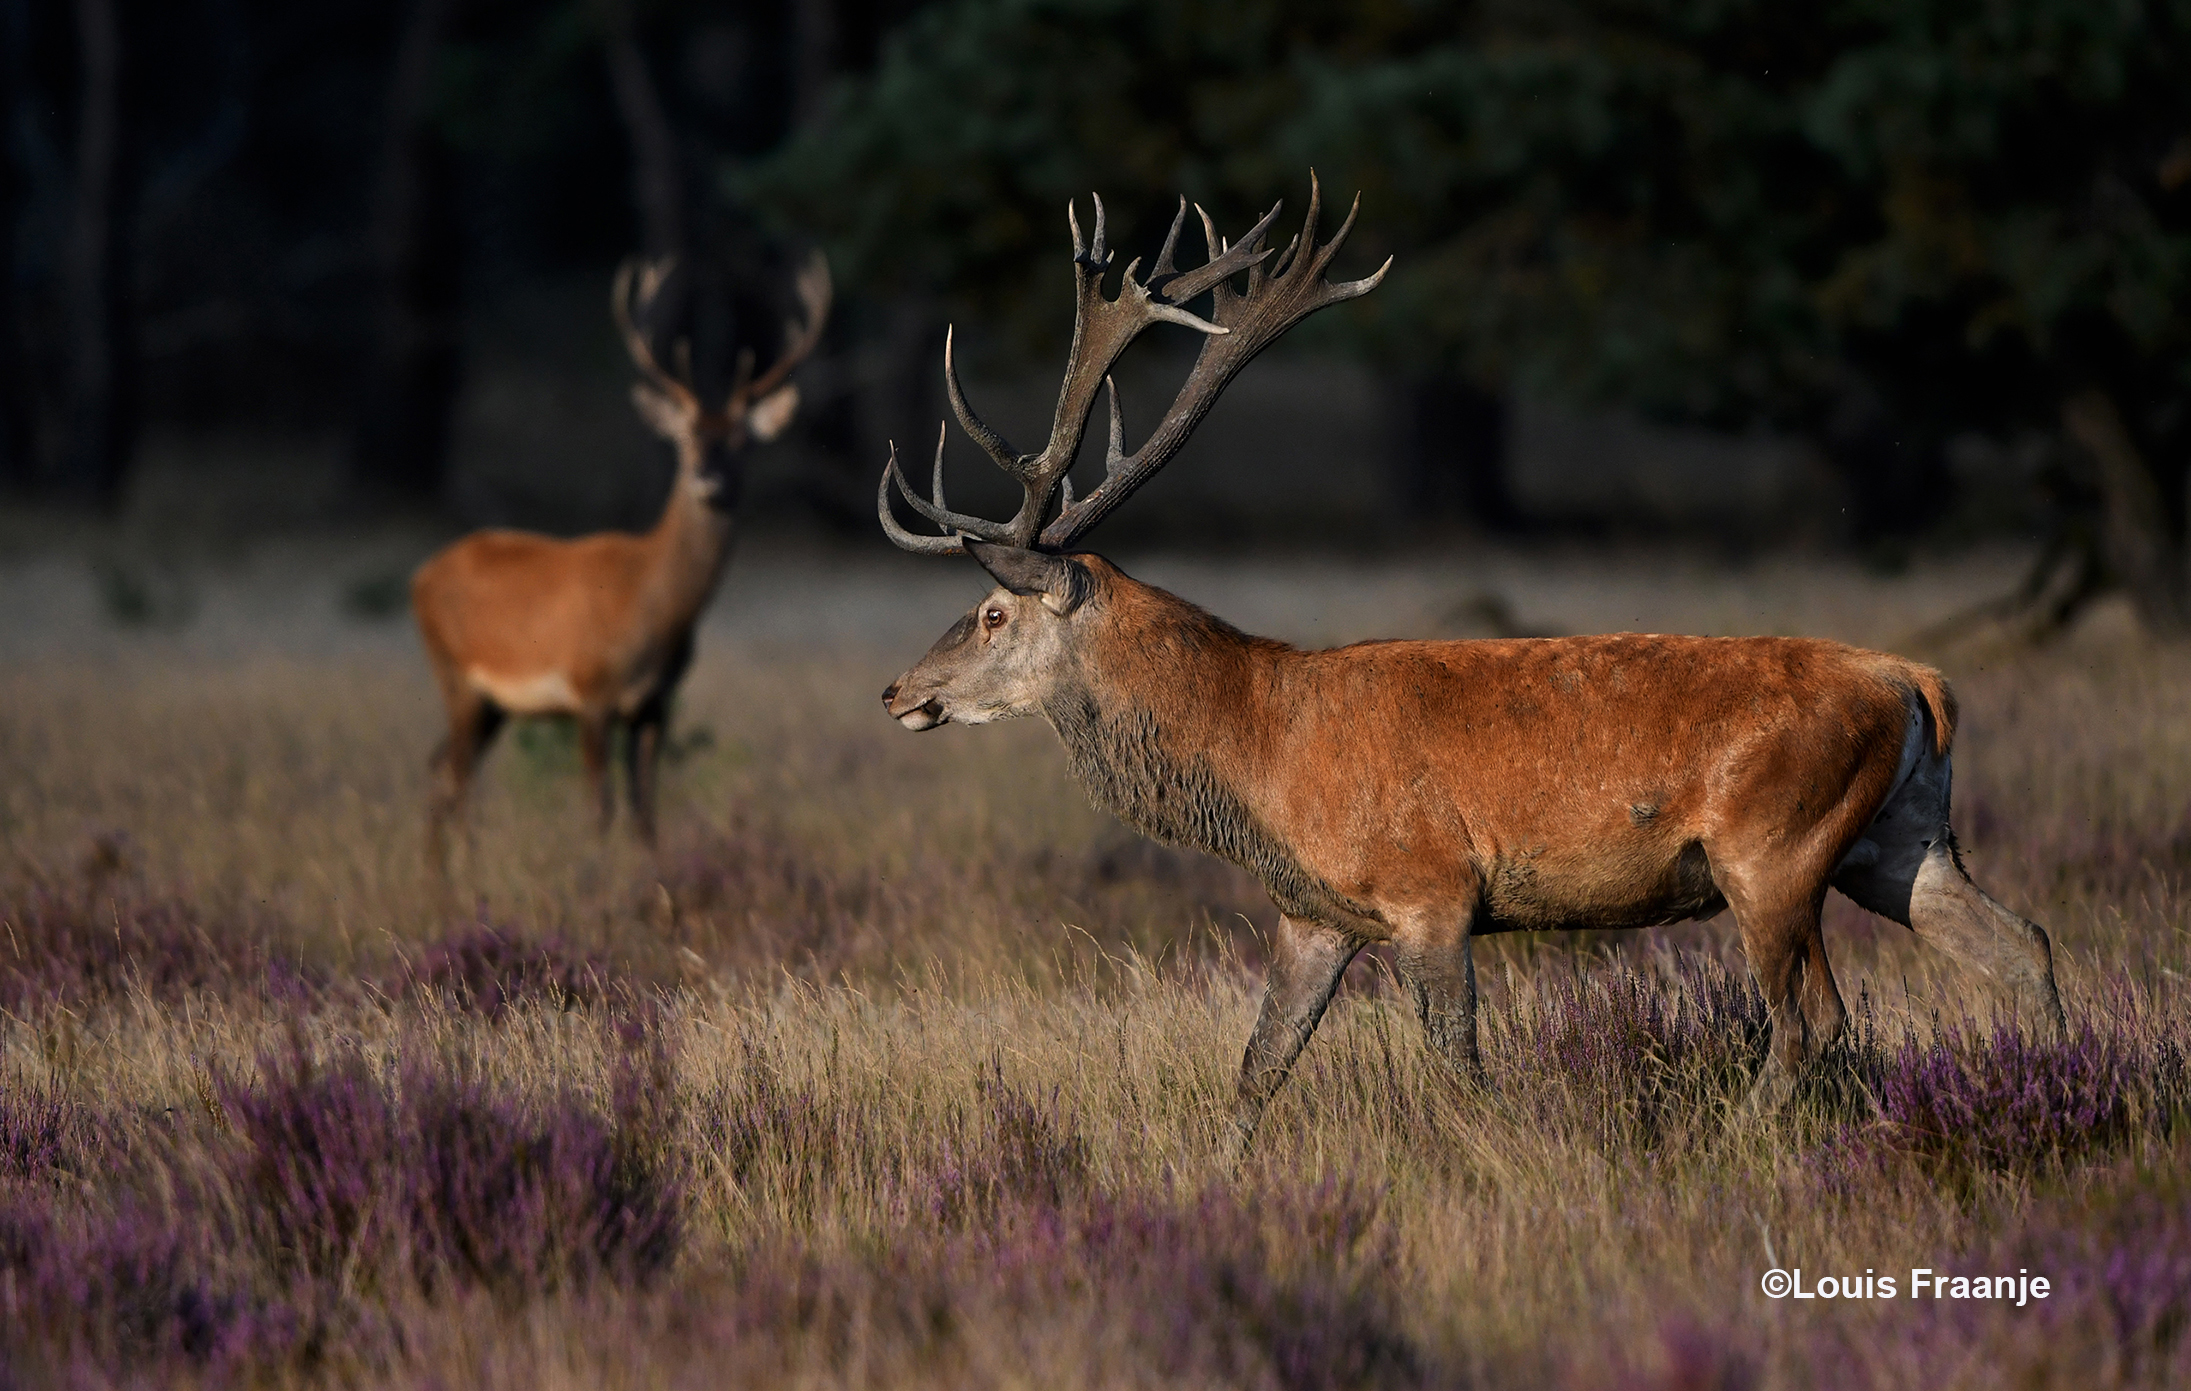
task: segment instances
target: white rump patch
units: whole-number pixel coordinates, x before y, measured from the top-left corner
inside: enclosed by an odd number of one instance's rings
[[[498,675],[474,667],[466,673],[471,685],[509,713],[516,715],[533,715],[576,712],[579,705],[577,693],[563,673],[551,672],[519,677]]]

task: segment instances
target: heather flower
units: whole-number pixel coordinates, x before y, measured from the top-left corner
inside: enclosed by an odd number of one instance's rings
[[[2118,1034],[2097,1032],[2089,1023],[2060,1043],[2034,1040],[2012,1025],[1980,1037],[1947,1027],[1928,1043],[1908,1036],[1890,1053],[1859,1055],[1855,1067],[1878,1107],[1876,1121],[1841,1131],[1810,1160],[1830,1187],[1846,1192],[1893,1160],[1908,1160],[1937,1176],[1983,1171],[2028,1172],[2058,1167],[2120,1145],[2130,1135],[2135,1067],[2132,1047]]]
[[[1625,1112],[1640,1126],[1647,1143],[1656,1143],[1677,1117],[1747,1086],[1770,1029],[1762,998],[1749,983],[1708,958],[1685,952],[1664,973],[1644,974],[1618,964],[1588,972],[1558,973],[1534,986],[1523,1007],[1513,1066],[1537,1088],[1545,1081],[1580,1090],[1598,1113]],[[1539,1091],[1540,1111],[1555,1095]]]
[[[512,1005],[535,1000],[561,1008],[584,1009],[602,1001],[622,977],[600,954],[574,950],[555,937],[538,940],[482,920],[477,926],[425,949],[401,971],[396,990],[433,995],[450,1007],[499,1019]]]
[[[1021,1223],[991,1256],[1018,1284],[1022,1299],[1064,1270],[1083,1284],[1105,1321],[1128,1337],[1163,1378],[1184,1382],[1305,1388],[1335,1385],[1414,1385],[1424,1380],[1419,1355],[1397,1325],[1395,1251],[1378,1229],[1380,1194],[1350,1182],[1328,1180],[1311,1187],[1283,1186],[1250,1195],[1216,1184],[1183,1203],[1164,1189],[1094,1195],[1065,1212],[1065,1223]],[[1274,1245],[1273,1234],[1285,1234],[1289,1250]]]
[[[30,889],[0,907],[8,936],[0,946],[0,1007],[21,1012],[44,1005],[71,1005],[137,991],[157,1000],[171,1000],[192,992],[224,991],[263,983],[290,997],[317,989],[317,974],[271,950],[271,933],[261,925],[207,922],[198,908],[180,899],[134,896],[104,897],[88,889]]]
[[[955,1127],[957,1133],[946,1138],[928,1172],[918,1207],[940,1226],[957,1226],[990,1219],[1008,1202],[1057,1207],[1087,1183],[1090,1149],[1070,1118],[1059,1116],[1056,1092],[1043,1103],[1005,1082],[999,1063],[992,1059],[991,1071],[977,1083],[982,1113],[975,1125]]]
[[[217,1273],[207,1258],[206,1237],[198,1215],[128,1199],[113,1210],[57,1217],[48,1203],[30,1199],[0,1207],[0,1371],[87,1359],[96,1366],[169,1360],[231,1366],[286,1357],[299,1345],[305,1323],[286,1302],[266,1299]]]
[[[37,1087],[16,1078],[0,1084],[0,1178],[41,1181],[60,1174],[80,1171],[99,1143],[98,1127],[85,1109],[62,1094]]]
[[[691,1105],[701,1159],[719,1167],[740,1189],[766,1182],[789,1211],[803,1218],[820,1210],[843,1189],[877,1182],[886,1151],[861,1107],[809,1083],[795,1088],[786,1082],[784,1064],[765,1043],[744,1038],[743,1058],[735,1079],[706,1089]]]
[[[268,1064],[261,1088],[228,1087],[222,1101],[241,1144],[235,1179],[255,1243],[273,1266],[321,1277],[403,1261],[424,1286],[444,1281],[534,1289],[585,1283],[603,1273],[642,1278],[669,1265],[681,1241],[684,1200],[682,1181],[653,1160],[653,1146],[629,1144],[617,1127],[574,1098],[530,1103],[442,1073],[411,1069],[393,1092],[356,1057],[320,1067],[301,1054]]]

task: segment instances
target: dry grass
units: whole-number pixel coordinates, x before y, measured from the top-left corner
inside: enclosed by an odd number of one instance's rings
[[[2103,619],[2056,651],[1950,662],[1968,717],[1958,752],[1960,828],[1980,880],[2052,929],[2078,1041],[2050,1051],[1977,1027],[1943,1053],[1929,1046],[1977,998],[1898,930],[1837,905],[1828,938],[1865,1030],[1786,1117],[1759,1131],[1724,1124],[1759,1058],[1753,1001],[1724,922],[1643,935],[1498,941],[1483,953],[1489,1088],[1465,1093],[1438,1069],[1379,961],[1360,962],[1239,1175],[1222,1171],[1219,1140],[1258,985],[1260,893],[1233,871],[1137,842],[1087,809],[1037,726],[907,736],[874,713],[874,693],[973,593],[938,581],[856,608],[890,572],[772,557],[736,578],[682,702],[659,861],[584,826],[569,740],[542,729],[496,750],[454,907],[420,873],[423,756],[438,718],[422,667],[397,633],[335,630],[232,576],[191,633],[72,640],[25,620],[0,687],[0,1380],[638,1386],[701,1384],[1846,1386],[2165,1385],[2191,1371],[2191,1191],[2182,1183],[2191,737],[2181,706],[2191,660]],[[1545,626],[1823,630],[1879,642],[1918,627],[1997,571],[1969,564],[1893,582],[1786,568],[1734,578],[1661,562],[1495,556],[1371,569],[1146,566],[1253,626],[1297,598],[1302,638],[1435,626],[1443,595],[1496,586]],[[2040,1305],[1766,1300],[1756,1282],[1774,1264],[1820,1274],[2032,1271],[2058,1292]]]

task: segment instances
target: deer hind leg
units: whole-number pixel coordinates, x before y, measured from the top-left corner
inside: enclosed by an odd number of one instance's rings
[[[1243,1059],[1236,1092],[1231,1158],[1235,1164],[1244,1156],[1268,1102],[1284,1081],[1326,1010],[1346,968],[1361,947],[1360,939],[1329,925],[1282,915],[1275,935],[1263,1002]]]
[[[447,824],[464,812],[477,767],[505,719],[503,709],[479,693],[464,688],[449,699],[450,731],[431,756],[428,828],[428,857],[430,866],[445,874],[447,867]]]
[[[1816,1052],[1831,1048],[1841,1037],[1847,1023],[1847,1012],[1827,957],[1824,935],[1814,916],[1814,924],[1803,947],[1800,972],[1799,1001],[1812,1049]]]
[[[1832,884],[1861,907],[1911,928],[1917,936],[1986,980],[1999,994],[2014,1018],[2043,1037],[2058,1037],[2065,1027],[2046,931],[1991,898],[1971,880],[1961,864],[1948,822],[1951,776],[1950,759],[1928,753],[1919,760],[1836,870]]]
[[[1476,1021],[1477,990],[1473,960],[1472,911],[1413,923],[1395,935],[1395,964],[1411,995],[1429,1043],[1461,1076],[1480,1083],[1482,1076]]]
[[[583,712],[578,718],[578,726],[581,761],[589,797],[596,810],[598,831],[605,836],[613,821],[613,789],[609,776],[609,749],[613,718],[605,712]]]
[[[650,850],[656,847],[656,807],[658,788],[658,772],[666,726],[666,706],[658,699],[648,702],[629,723],[625,753],[627,789],[636,830],[640,839]]]
[[[1803,1071],[1839,1034],[1846,1016],[1826,955],[1820,920],[1824,885],[1812,886],[1796,875],[1772,876],[1763,883],[1744,883],[1742,875],[1729,875],[1720,885],[1733,910],[1751,972],[1765,998],[1771,1033],[1767,1059],[1743,1107],[1745,1115],[1756,1119],[1776,1113],[1788,1102]]]

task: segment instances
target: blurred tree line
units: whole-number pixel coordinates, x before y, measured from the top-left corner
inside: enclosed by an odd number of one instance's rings
[[[834,240],[849,277],[904,293],[949,290],[1034,334],[1057,325],[1060,204],[1090,187],[1154,225],[1183,188],[1235,229],[1318,166],[1329,191],[1364,190],[1363,265],[1396,251],[1398,266],[1380,293],[1315,327],[1382,368],[1413,428],[1416,479],[1459,481],[1480,519],[1512,519],[1498,466],[1499,402],[1516,388],[1625,404],[1670,419],[1797,432],[1817,440],[1848,482],[1857,539],[1910,535],[1938,521],[1948,500],[1947,445],[1968,435],[2043,444],[2057,535],[2013,609],[2041,625],[2060,621],[2105,587],[2126,586],[2155,627],[2191,630],[2186,468],[2191,462],[2191,4],[2181,0],[1856,0],[1796,7],[1764,0],[1375,0],[1339,7],[1298,0],[957,0],[925,10],[889,43],[877,70],[749,176],[755,197]]]
[[[1517,524],[1501,466],[1504,404],[1516,390],[1625,405],[1667,419],[1812,437],[1850,484],[1852,538],[1907,537],[1937,523],[1950,501],[1949,445],[1975,437],[2040,456],[2055,536],[2014,609],[2043,625],[2120,586],[2158,629],[2191,630],[2191,358],[2186,353],[2191,191],[2191,0],[1856,0],[1797,7],[1752,0],[1367,0],[1342,7],[1295,0],[883,0],[444,0],[280,6],[257,0],[0,0],[11,260],[1,350],[0,477],[96,499],[114,492],[141,412],[191,419],[349,411],[360,482],[421,495],[438,487],[467,287],[677,248],[730,272],[775,232],[819,237],[833,252],[860,334],[895,338],[932,375],[935,326],[954,309],[975,312],[1047,351],[1062,334],[1062,203],[1100,188],[1128,247],[1155,240],[1181,190],[1236,230],[1318,167],[1331,194],[1364,191],[1359,258],[1400,257],[1378,295],[1310,326],[1324,346],[1374,363],[1404,424],[1411,503]]]
[[[0,488],[104,507],[118,499],[145,420],[209,427],[240,424],[344,432],[352,481],[363,496],[431,501],[441,496],[453,408],[463,381],[464,316],[486,294],[536,278],[600,272],[630,252],[683,257],[695,287],[687,314],[719,299],[725,320],[772,288],[752,266],[781,253],[722,191],[720,168],[768,152],[819,109],[827,84],[872,62],[878,40],[917,0],[395,0],[319,0],[0,0],[0,473]],[[736,323],[689,323],[701,375],[731,359]]]

